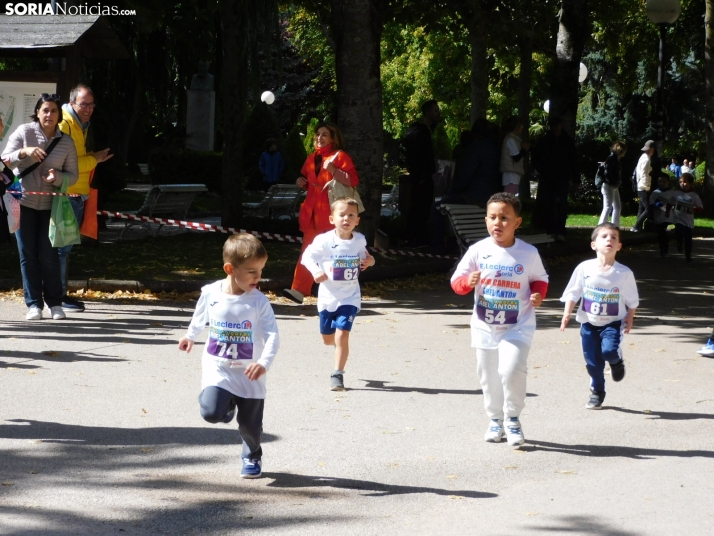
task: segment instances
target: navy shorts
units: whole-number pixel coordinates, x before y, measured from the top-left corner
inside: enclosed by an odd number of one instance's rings
[[[341,305],[333,312],[325,310],[319,312],[320,326],[320,333],[324,335],[334,334],[337,328],[343,331],[351,331],[354,320],[358,311],[357,307],[350,305]]]

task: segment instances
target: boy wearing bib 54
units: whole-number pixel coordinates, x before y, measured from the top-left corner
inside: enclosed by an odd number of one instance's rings
[[[591,394],[586,409],[601,409],[605,396],[605,385],[604,370],[606,361],[610,364],[612,381],[621,381],[625,375],[625,367],[622,357],[621,343],[624,333],[629,333],[632,327],[635,311],[639,304],[638,291],[632,270],[615,261],[616,252],[623,246],[619,239],[619,229],[611,223],[604,223],[597,226],[592,233],[591,246],[597,255],[596,259],[582,262],[574,271],[561,299],[565,304],[560,330],[564,330],[578,301],[582,299],[575,318],[581,323],[581,340],[588,373],[591,378]]]
[[[261,443],[264,403],[266,395],[266,374],[278,350],[279,338],[276,320],[269,301],[257,287],[267,260],[267,253],[260,241],[251,234],[238,234],[228,237],[223,248],[224,271],[228,274],[226,278],[203,287],[187,334],[179,342],[179,349],[190,353],[198,336],[208,325],[209,330],[202,357],[202,391],[198,398],[202,417],[210,423],[230,423],[236,414],[242,443],[242,467],[241,478],[259,478],[262,472],[262,450]]]
[[[355,317],[361,306],[361,296],[358,278],[360,272],[375,264],[375,259],[366,251],[366,240],[363,234],[353,231],[360,221],[357,202],[354,198],[342,197],[332,203],[329,220],[335,229],[319,235],[314,240],[304,251],[301,262],[312,274],[315,282],[320,284],[318,294],[318,308],[320,323],[320,332],[326,345],[335,346],[335,369],[331,375],[331,391],[344,391],[344,372],[349,352],[349,336]]]
[[[522,222],[520,215],[521,204],[517,197],[508,193],[497,193],[490,198],[487,205],[486,225],[490,236],[471,246],[459,263],[451,279],[451,285],[456,294],[465,295],[475,289],[475,306],[471,322],[472,346],[476,348],[477,360],[477,371],[483,391],[486,412],[491,420],[484,438],[487,442],[500,442],[505,433],[509,445],[517,447],[525,442],[519,417],[525,405],[527,368],[527,358],[535,331],[536,322],[534,308],[540,306],[547,292],[548,278],[536,247],[515,238],[515,232]]]

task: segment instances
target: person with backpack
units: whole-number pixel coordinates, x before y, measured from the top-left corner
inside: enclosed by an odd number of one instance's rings
[[[625,156],[627,149],[625,143],[618,141],[611,146],[611,153],[602,164],[602,180],[601,191],[603,198],[603,209],[598,224],[599,225],[607,221],[610,211],[612,214],[611,221],[616,227],[620,228],[621,203],[619,189],[621,182],[621,169],[620,160]]]

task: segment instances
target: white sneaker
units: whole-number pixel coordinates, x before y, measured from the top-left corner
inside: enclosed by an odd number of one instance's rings
[[[508,444],[515,447],[522,445],[525,442],[523,434],[521,425],[517,416],[504,420],[504,426]]]
[[[485,441],[491,443],[500,443],[504,435],[503,421],[495,419],[492,419],[489,424],[489,426],[484,436]]]
[[[34,305],[29,308],[28,314],[27,312],[26,316],[26,320],[38,320],[42,319],[42,309],[41,309],[37,306]]]
[[[50,308],[52,320],[59,320],[67,318],[61,306],[55,306]]]

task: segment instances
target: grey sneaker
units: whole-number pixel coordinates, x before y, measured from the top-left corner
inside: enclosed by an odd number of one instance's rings
[[[587,404],[586,405],[586,409],[601,409],[606,395],[605,391],[595,391],[591,389],[591,395]]]
[[[521,425],[519,421],[518,417],[513,417],[505,420],[504,425],[507,441],[510,446],[517,447],[521,445],[525,442],[523,433]]]
[[[343,374],[337,373],[333,373],[331,376],[331,391],[344,391],[345,389],[344,385]]]

